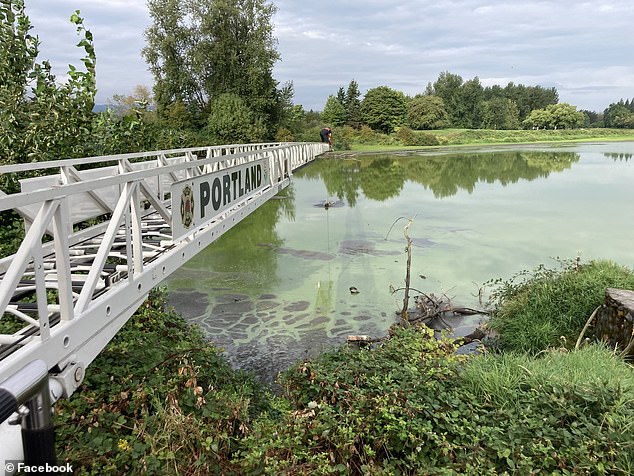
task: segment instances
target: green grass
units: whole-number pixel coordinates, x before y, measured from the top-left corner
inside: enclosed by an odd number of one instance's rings
[[[497,287],[493,294],[497,307],[489,323],[489,327],[497,332],[500,348],[506,351],[517,351],[535,354],[551,347],[572,347],[589,316],[604,300],[606,287],[634,289],[634,273],[629,269],[608,261],[594,261],[587,264],[568,263],[560,270],[548,269],[542,266],[530,273],[521,273],[515,278],[505,282],[498,282]]]
[[[231,369],[216,347],[207,342],[201,332],[165,306],[165,295],[155,291],[91,366],[81,387],[70,399],[56,403],[58,460],[72,463],[76,474],[160,474],[189,475],[232,474],[294,475],[499,474],[634,474],[634,370],[599,344],[571,352],[559,349],[538,352],[539,356],[516,352],[466,356],[455,355],[452,341],[436,339],[433,331],[425,327],[392,327],[387,339],[371,348],[356,352],[345,347],[293,365],[280,380],[282,395],[275,396],[245,374]],[[556,323],[551,333],[557,346],[562,313],[569,312],[578,326],[577,316],[603,299],[605,286],[634,285],[633,272],[609,262],[595,262],[580,266],[575,261],[557,271],[543,268],[498,285],[497,297],[510,320],[523,316],[515,325],[524,326],[527,319],[541,322],[527,327],[548,327],[549,320]]]
[[[438,146],[423,147],[428,149],[450,146],[465,146],[476,145],[480,146],[504,144],[555,143],[605,141],[634,141],[634,131],[627,129],[614,129],[590,128],[588,129],[554,130],[496,130],[474,129],[448,129],[420,132],[436,136],[439,142]],[[405,146],[396,138],[396,134],[388,135],[376,133],[372,134],[366,134],[361,137],[352,132],[346,130],[344,140],[348,150],[363,152],[417,149],[424,148],[420,146]],[[338,136],[335,134],[335,146]]]
[[[608,349],[598,344],[592,344],[573,352],[563,351],[553,351],[543,354],[539,359],[520,353],[490,354],[471,360],[460,377],[477,398],[500,408],[518,409],[522,395],[526,393],[527,388],[534,388],[541,392],[546,392],[554,385],[568,385],[580,388],[607,388],[615,392],[623,391],[626,399],[634,400],[634,371]]]

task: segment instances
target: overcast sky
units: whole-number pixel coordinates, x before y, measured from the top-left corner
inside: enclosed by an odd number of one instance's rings
[[[478,76],[484,86],[509,82],[557,88],[561,102],[568,102],[582,109],[601,111],[613,102],[634,96],[634,0],[350,0],[331,1],[275,0],[278,10],[274,20],[281,60],[275,65],[274,76],[280,83],[292,81],[295,88],[295,103],[310,109],[321,110],[328,96],[355,79],[362,94],[374,87],[386,85],[411,95],[421,92],[445,70],[459,75],[466,80]],[[81,50],[75,47],[77,39],[73,25],[67,20],[75,9],[80,9],[88,29],[94,33],[97,58],[97,103],[104,103],[114,94],[130,94],[136,84],[152,86],[153,81],[139,52],[144,45],[143,31],[151,21],[144,0],[26,0],[27,12],[42,44],[40,60],[49,59],[58,77],[63,77],[69,63],[80,66]]]

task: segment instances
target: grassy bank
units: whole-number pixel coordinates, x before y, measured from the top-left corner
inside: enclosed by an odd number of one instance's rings
[[[372,131],[367,128],[358,131],[345,127],[333,131],[336,150],[368,151],[413,149],[455,146],[544,143],[586,142],[597,141],[634,141],[634,131],[626,129],[604,129],[600,128],[557,130],[495,130],[473,129],[449,129],[429,131],[413,131],[406,129],[388,135]]]
[[[607,261],[598,261],[585,264],[573,262],[563,262],[560,269],[551,269],[541,266],[532,271],[524,271],[508,281],[499,282],[493,296],[497,308],[488,325],[499,334],[499,347],[505,351],[516,351],[536,354],[547,348],[565,347],[569,349],[573,347],[584,324],[595,308],[604,302],[606,288],[611,287],[615,288],[634,289],[634,274],[629,269]]]
[[[202,334],[165,306],[164,294],[156,291],[90,367],[84,384],[71,399],[56,404],[59,460],[71,462],[78,474],[180,474],[184,475],[239,474],[302,475],[325,474],[632,474],[634,470],[634,370],[600,345],[589,345],[577,351],[553,350],[547,341],[538,358],[519,352],[507,340],[509,329],[500,328],[500,337],[508,351],[471,356],[456,356],[453,342],[436,339],[427,327],[393,328],[389,337],[371,349],[354,352],[346,348],[328,352],[316,359],[299,362],[280,377],[281,395],[275,395],[244,373],[231,370],[219,352]],[[576,292],[584,303],[592,306],[606,285],[622,284],[634,287],[633,271],[603,262],[579,266],[576,262],[559,270],[520,274],[525,278],[498,284],[498,318],[557,322],[564,311],[574,314],[582,324],[586,316],[586,307],[569,309]],[[529,308],[530,313],[517,317],[507,310]],[[573,335],[580,329],[577,323],[568,330]],[[542,306],[527,306],[537,298]],[[528,293],[539,288],[539,298]]]

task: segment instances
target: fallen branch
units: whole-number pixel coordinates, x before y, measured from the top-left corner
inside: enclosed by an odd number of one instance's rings
[[[596,316],[597,313],[602,306],[603,305],[600,305],[594,310],[586,322],[576,342],[575,346],[575,350],[579,349],[580,346],[583,338],[587,330]]]

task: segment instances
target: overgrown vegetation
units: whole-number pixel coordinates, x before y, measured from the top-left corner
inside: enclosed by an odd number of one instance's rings
[[[56,404],[59,460],[71,462],[77,474],[188,474],[634,474],[634,380],[632,368],[598,345],[567,351],[608,285],[634,288],[633,272],[611,263],[599,262],[520,274],[517,279],[497,283],[498,310],[491,325],[499,334],[500,354],[456,356],[453,342],[437,338],[426,327],[397,327],[375,348],[353,352],[346,347],[297,364],[279,379],[283,394],[275,396],[248,375],[231,369],[217,348],[166,306],[164,293],[156,290],[89,368],[85,382],[72,398]],[[196,13],[194,28],[205,22],[205,38],[214,38],[203,18],[227,34],[241,12],[228,2],[214,2],[225,9],[202,13],[195,2],[150,1],[155,21],[167,20],[170,26],[148,29],[148,60],[156,69],[158,110],[152,110],[147,92],[121,99],[124,109],[92,114],[95,91],[95,56],[93,40],[77,11],[71,18],[79,33],[85,72],[71,66],[67,83],[57,83],[47,62],[37,63],[38,43],[20,0],[0,2],[0,164],[209,144],[228,140],[317,140],[325,119],[333,122],[335,145],[338,149],[547,141],[595,138],[633,139],[614,129],[517,131],[437,128],[449,126],[503,129],[516,127],[532,112],[557,103],[556,90],[518,85],[482,89],[477,78],[464,82],[459,76],[445,73],[419,97],[409,99],[385,86],[367,93],[365,106],[355,81],[333,97],[323,115],[292,104],[292,83],[279,89],[270,72],[276,57],[269,22],[275,7],[267,1],[256,1],[254,15],[241,17],[241,26],[260,24],[255,38],[229,37],[210,56],[200,50],[169,50],[192,32],[182,27],[182,17]],[[254,51],[262,46],[266,59],[241,82],[240,67],[231,69],[235,81],[215,81],[202,97],[192,76],[182,85],[182,63],[223,71],[226,51],[251,39]],[[403,165],[380,159],[356,175],[355,181],[382,180],[382,196],[390,196],[406,176]],[[10,252],[20,240],[16,215],[0,216],[1,256]],[[605,125],[631,128],[632,102],[619,102],[605,110]],[[333,191],[349,199],[358,184],[331,169]],[[455,183],[431,187],[439,195],[455,193]],[[568,163],[547,158],[548,167],[533,166],[532,174]],[[5,192],[16,191],[16,184],[3,177]],[[417,166],[436,168],[441,166],[430,160]],[[571,114],[572,122],[562,127],[578,125],[579,115]],[[482,167],[473,169],[476,175],[489,172]],[[428,181],[432,173],[415,174]]]
[[[190,326],[178,315],[166,308],[165,292],[155,291],[92,364],[80,389],[71,399],[60,401],[56,406],[57,439],[60,458],[71,462],[77,474],[101,475],[138,474],[219,474],[233,471],[232,456],[243,445],[239,442],[249,433],[254,418],[271,407],[265,390],[246,374],[232,370],[217,348],[208,343],[198,329]]]
[[[584,324],[595,308],[604,302],[605,290],[609,287],[634,289],[634,275],[631,270],[608,261],[595,261],[585,264],[574,262],[562,262],[562,269],[551,269],[542,265],[531,272],[524,271],[508,281],[498,281],[496,290],[492,296],[497,305],[497,309],[492,316],[489,326],[499,334],[498,340],[501,349],[507,351],[519,351],[534,354],[550,347],[573,348]]]
[[[455,354],[456,344],[445,338],[438,339],[428,327],[393,326],[388,337],[374,346],[356,351],[344,347],[298,363],[279,377],[281,395],[274,396],[244,373],[231,370],[218,351],[198,332],[166,307],[163,293],[156,291],[92,365],[80,390],[70,400],[57,403],[60,459],[72,462],[81,474],[341,474],[627,474],[634,472],[634,370],[608,350],[595,343],[573,352],[560,348],[560,340],[543,341],[538,358],[519,351],[466,356]],[[532,321],[566,321],[570,335],[578,334],[589,306],[608,284],[634,287],[634,273],[609,262],[581,264],[573,261],[560,270],[539,269],[532,273],[520,273],[524,280],[500,282],[496,296],[502,314],[511,306],[530,308]],[[500,339],[505,344],[515,329],[501,328]],[[539,289],[539,306],[531,305],[534,289]],[[568,309],[573,319],[555,318]]]
[[[630,129],[597,129],[523,130],[458,129],[445,129],[430,131],[418,131],[403,127],[391,134],[386,134],[375,131],[364,125],[358,130],[346,126],[333,129],[333,135],[334,147],[336,151],[352,150],[357,151],[365,151],[399,149],[406,147],[417,148],[435,146],[479,145],[563,142],[572,141],[615,140],[634,140],[634,135]]]

